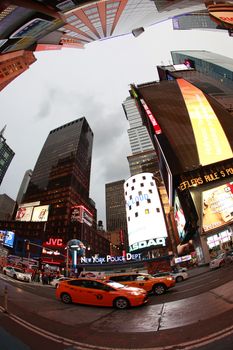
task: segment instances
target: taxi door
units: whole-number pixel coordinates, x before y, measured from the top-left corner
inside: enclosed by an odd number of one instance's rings
[[[108,302],[109,297],[109,293],[105,290],[104,289],[104,284],[101,283],[97,281],[91,280],[86,280],[82,282],[85,287],[84,290],[84,301],[82,301],[86,304],[97,305],[105,305],[105,306],[109,305],[109,300]]]

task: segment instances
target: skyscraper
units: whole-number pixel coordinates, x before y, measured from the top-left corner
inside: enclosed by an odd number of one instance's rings
[[[131,33],[135,34],[135,30],[155,24],[179,14],[206,9],[202,0],[176,0],[172,1],[164,0],[142,0],[138,1],[132,0],[80,1],[76,0],[62,1],[32,1],[18,0],[16,5],[11,2],[1,2],[0,9],[0,52],[3,53],[27,49],[34,50],[37,44],[45,48],[68,46],[81,47],[93,41]],[[48,35],[50,36],[49,42],[48,46]]]
[[[71,232],[70,221],[72,207],[76,205],[81,205],[88,209],[95,218],[95,210],[89,198],[89,194],[93,133],[86,119],[84,117],[61,126],[51,131],[50,132],[38,158],[27,190],[23,199],[23,203],[40,202],[40,205],[49,205],[49,213],[47,227],[48,234],[62,237],[66,242],[74,232]]]
[[[211,28],[212,30],[223,29],[219,26],[211,19],[207,10],[203,10],[205,11],[199,11],[190,13],[186,13],[178,16],[176,16],[172,19],[173,27],[174,30],[183,30],[196,29],[200,29],[204,30],[206,29],[210,30]]]
[[[24,194],[25,194],[28,187],[28,185],[32,176],[32,170],[30,169],[25,172],[25,173],[19,189],[16,200],[17,204],[20,204],[22,201]]]
[[[132,155],[127,157],[129,163],[131,177],[132,176],[142,172],[149,171],[154,172],[158,170],[157,163],[157,156],[151,139],[147,127],[148,121],[144,118],[142,113],[138,107],[137,102],[132,96],[126,98],[122,105],[127,120],[128,120],[130,127],[128,131],[129,140],[132,152]]]
[[[119,180],[105,185],[106,207],[106,222],[107,232],[111,232],[119,237],[119,244],[121,247],[121,249],[127,249],[128,244],[127,235],[127,229],[126,210],[124,194],[124,180]]]
[[[0,132],[0,186],[2,182],[2,181],[9,166],[15,154],[11,148],[7,145],[6,140],[3,135],[6,125]]]

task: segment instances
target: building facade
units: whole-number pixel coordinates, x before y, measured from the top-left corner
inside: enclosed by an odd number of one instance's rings
[[[16,200],[17,204],[20,204],[22,201],[23,197],[27,190],[30,180],[32,176],[32,170],[30,169],[25,172],[25,173],[19,189]]]
[[[58,49],[64,46],[80,48],[93,41],[133,33],[139,28],[147,27],[180,14],[205,9],[203,0],[192,0],[192,4],[187,0],[181,0],[171,1],[165,0],[159,1],[143,0],[135,3],[135,0],[128,0],[84,1],[35,1],[19,0],[16,5],[14,2],[1,2],[0,11],[0,52],[4,54],[20,50],[54,49]]]
[[[160,171],[166,188],[170,204],[178,230],[179,238],[181,243],[177,248],[177,252],[182,255],[187,244],[194,244],[197,257],[199,264],[208,263],[210,259],[208,241],[213,235],[217,235],[224,231],[228,231],[228,237],[232,235],[231,223],[233,219],[231,215],[231,194],[233,147],[232,140],[233,130],[231,122],[231,115],[207,92],[208,88],[212,91],[204,78],[201,82],[202,75],[191,68],[187,69],[175,64],[166,74],[167,80],[142,84],[135,87],[135,95],[141,108],[145,110],[152,123],[154,131],[152,135],[157,144],[157,150]],[[160,71],[160,77],[164,77]]]
[[[15,154],[13,150],[9,147],[4,136],[3,135],[5,128],[5,126],[0,133],[0,186],[2,182],[8,168]]]
[[[5,194],[0,194],[0,220],[11,220],[14,212],[15,206],[15,201],[7,195]]]
[[[124,193],[124,180],[119,180],[121,181],[116,181],[105,185],[106,210],[106,224],[107,232],[110,232],[112,236],[111,241],[113,245],[119,246],[121,253],[123,250],[127,251],[128,249],[127,230],[126,211]]]
[[[28,69],[29,69],[30,65],[34,63],[36,59],[34,55],[31,51],[20,50],[20,51],[13,52],[2,55],[0,55],[0,90],[1,90],[17,77]]]
[[[50,131],[39,156],[34,169],[26,191],[20,204],[17,211],[14,222],[1,222],[2,229],[10,229],[16,233],[16,241],[14,247],[14,252],[18,255],[24,254],[25,250],[25,239],[30,240],[30,255],[34,255],[33,248],[35,246],[43,247],[41,258],[42,263],[51,264],[60,264],[64,262],[65,249],[68,241],[72,239],[77,239],[82,241],[89,249],[88,254],[108,254],[110,250],[110,245],[108,241],[102,237],[96,234],[96,211],[95,204],[89,197],[89,192],[92,154],[93,133],[85,117],[75,120]],[[50,253],[55,249],[56,255]],[[83,212],[80,217],[80,210]]]
[[[177,65],[185,63],[194,70],[183,72],[183,76],[192,83],[201,88],[205,92],[216,100],[229,112],[233,115],[233,59],[212,52],[201,50],[185,50],[181,51],[172,51],[171,53],[174,65]]]

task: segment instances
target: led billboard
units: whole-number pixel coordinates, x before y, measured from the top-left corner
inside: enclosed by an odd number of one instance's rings
[[[131,252],[150,248],[158,246],[166,246],[167,231],[164,216],[158,191],[155,181],[154,181],[152,173],[141,173],[130,178],[124,183],[124,188],[126,204],[127,222],[128,228],[129,250]]]
[[[11,231],[2,231],[0,232],[4,232],[3,245],[8,247],[13,248],[15,236],[15,233]]]
[[[49,206],[50,205],[46,205],[42,206],[34,207],[32,218],[31,222],[32,221],[35,221],[44,222],[48,220]]]
[[[15,220],[18,221],[31,221],[32,214],[33,210],[33,206],[26,207],[24,206],[19,206],[19,207],[16,214]]]
[[[201,90],[183,79],[177,79],[177,82],[183,96],[189,115],[196,143],[199,159],[202,166],[218,162],[233,157],[231,146],[227,138],[223,128],[219,120],[210,104]]]
[[[211,230],[233,222],[233,182],[230,182],[223,185],[213,188],[202,193],[202,200],[203,210],[202,223],[203,229],[206,233]]]
[[[90,226],[92,226],[93,220],[93,216],[91,212],[86,208],[82,205],[78,205],[73,207],[72,206],[71,217],[71,222],[77,222],[77,221],[81,223],[85,223]]]
[[[177,227],[179,237],[182,241],[185,236],[185,230],[184,230],[186,222],[184,213],[182,208],[178,197],[176,193],[175,195],[174,206],[174,216]]]

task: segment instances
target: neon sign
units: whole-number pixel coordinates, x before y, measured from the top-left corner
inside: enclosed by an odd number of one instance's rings
[[[133,260],[141,260],[141,254],[134,254],[128,253],[124,256],[114,256],[108,255],[104,257],[99,257],[93,256],[89,258],[85,257],[81,257],[80,263],[86,264],[91,263],[103,264],[104,263],[110,263],[123,262]]]
[[[141,102],[147,115],[149,118],[152,124],[156,134],[161,134],[162,132],[162,131],[159,125],[156,120],[151,111],[143,99],[141,99]]]

